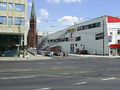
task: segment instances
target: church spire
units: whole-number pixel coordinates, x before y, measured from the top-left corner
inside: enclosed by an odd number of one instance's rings
[[[34,0],[32,0],[32,6],[31,13],[31,17],[36,18],[35,8],[34,4]]]

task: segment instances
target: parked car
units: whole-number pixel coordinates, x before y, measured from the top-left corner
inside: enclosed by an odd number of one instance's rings
[[[54,52],[53,55],[56,56],[60,56],[60,53],[58,52]]]
[[[6,51],[2,53],[1,56],[4,57],[14,57],[15,55],[16,54],[12,51]]]
[[[80,54],[88,54],[87,50],[81,50],[77,53]]]
[[[45,56],[53,56],[53,53],[55,52],[47,52],[46,51]]]
[[[37,54],[41,55],[42,53],[43,52],[39,49],[38,51],[37,49]]]

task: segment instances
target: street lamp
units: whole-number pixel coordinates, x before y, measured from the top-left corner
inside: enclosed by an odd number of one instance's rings
[[[22,38],[20,38],[20,47],[22,46],[22,48],[21,49],[23,49],[23,51],[24,51],[24,34],[23,35],[21,35],[21,26],[23,21],[21,20],[21,18],[18,18],[19,21],[19,23],[18,23],[18,31],[20,33],[20,36],[22,36]],[[23,54],[23,57],[24,57],[24,54]],[[24,52],[23,52],[24,53]]]

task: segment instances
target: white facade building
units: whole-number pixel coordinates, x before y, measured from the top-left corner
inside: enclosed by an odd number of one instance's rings
[[[78,50],[87,50],[88,54],[108,55],[119,55],[120,53],[120,18],[116,17],[108,16],[103,16],[81,23],[77,24],[65,29],[54,33],[46,36],[42,38],[41,43],[40,42],[38,48],[46,48],[53,51],[60,51],[64,52],[75,53],[77,49]]]

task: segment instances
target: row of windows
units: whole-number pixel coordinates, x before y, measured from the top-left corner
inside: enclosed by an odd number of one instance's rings
[[[17,12],[24,12],[25,11],[25,5],[24,4],[17,4],[16,2],[14,5],[13,3],[7,3],[7,2],[0,2],[0,11],[5,11],[8,10],[8,11],[13,11],[13,10]],[[7,9],[7,8],[9,8]],[[8,6],[8,7],[7,7]]]
[[[7,17],[5,16],[0,16],[0,24],[2,25],[6,25],[8,21],[8,23],[8,25],[13,25],[13,17],[8,17],[8,19],[7,21]],[[25,21],[24,17],[15,17],[14,20],[14,24],[16,25],[20,25],[24,26],[25,22]]]
[[[95,40],[99,40],[104,38],[104,37],[103,33],[100,33],[95,35]]]
[[[48,43],[61,42],[69,41],[69,38],[67,36],[66,38],[60,39],[54,39],[48,40]],[[100,34],[95,34],[95,40],[98,40],[103,39],[103,33],[98,33]],[[81,40],[81,36],[77,36],[79,37],[75,37],[75,41],[80,41]]]
[[[54,39],[48,40],[48,43],[61,42],[69,41],[69,38],[67,36],[66,38],[60,39]]]
[[[102,23],[99,22],[91,24],[78,27],[77,26],[77,31],[89,29],[94,28],[100,27],[102,25],[100,24]]]

